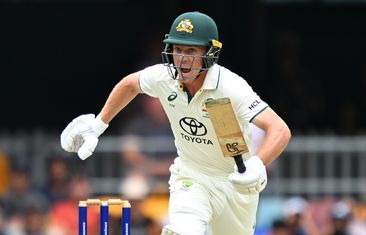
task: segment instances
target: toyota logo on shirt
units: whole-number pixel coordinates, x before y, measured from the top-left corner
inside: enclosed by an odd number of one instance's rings
[[[191,135],[198,136],[203,136],[207,134],[207,130],[205,126],[200,122],[194,118],[187,117],[183,117],[179,122],[180,125],[183,130],[187,133]]]

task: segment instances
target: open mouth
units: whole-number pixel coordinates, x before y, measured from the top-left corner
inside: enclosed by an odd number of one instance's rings
[[[192,70],[189,68],[181,68],[181,72],[184,73],[188,73]]]

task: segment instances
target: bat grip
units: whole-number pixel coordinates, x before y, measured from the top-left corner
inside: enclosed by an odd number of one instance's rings
[[[234,157],[238,170],[239,173],[243,173],[247,170],[246,169],[243,159],[241,155],[238,155],[234,156]]]

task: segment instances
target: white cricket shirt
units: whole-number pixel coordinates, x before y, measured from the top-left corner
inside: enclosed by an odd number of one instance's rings
[[[233,172],[233,167],[235,163],[233,158],[224,158],[204,104],[207,99],[212,98],[214,99],[226,97],[230,98],[235,111],[238,117],[240,125],[244,133],[248,133],[248,125],[251,120],[268,106],[252,89],[244,79],[231,71],[221,66],[216,64],[210,68],[208,72],[202,87],[192,98],[187,94],[180,82],[171,78],[168,73],[167,68],[162,64],[158,64],[153,66],[145,68],[141,73],[139,80],[140,87],[143,93],[159,99],[169,119],[175,139],[175,143],[181,163],[209,175],[226,176]],[[249,142],[249,136],[245,134],[245,139]]]

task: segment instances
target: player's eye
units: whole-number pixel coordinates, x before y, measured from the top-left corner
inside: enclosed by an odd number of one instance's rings
[[[180,48],[175,47],[174,50],[175,53],[181,54],[183,50]]]
[[[187,52],[188,54],[192,55],[197,54],[197,50],[194,48],[189,48]]]

